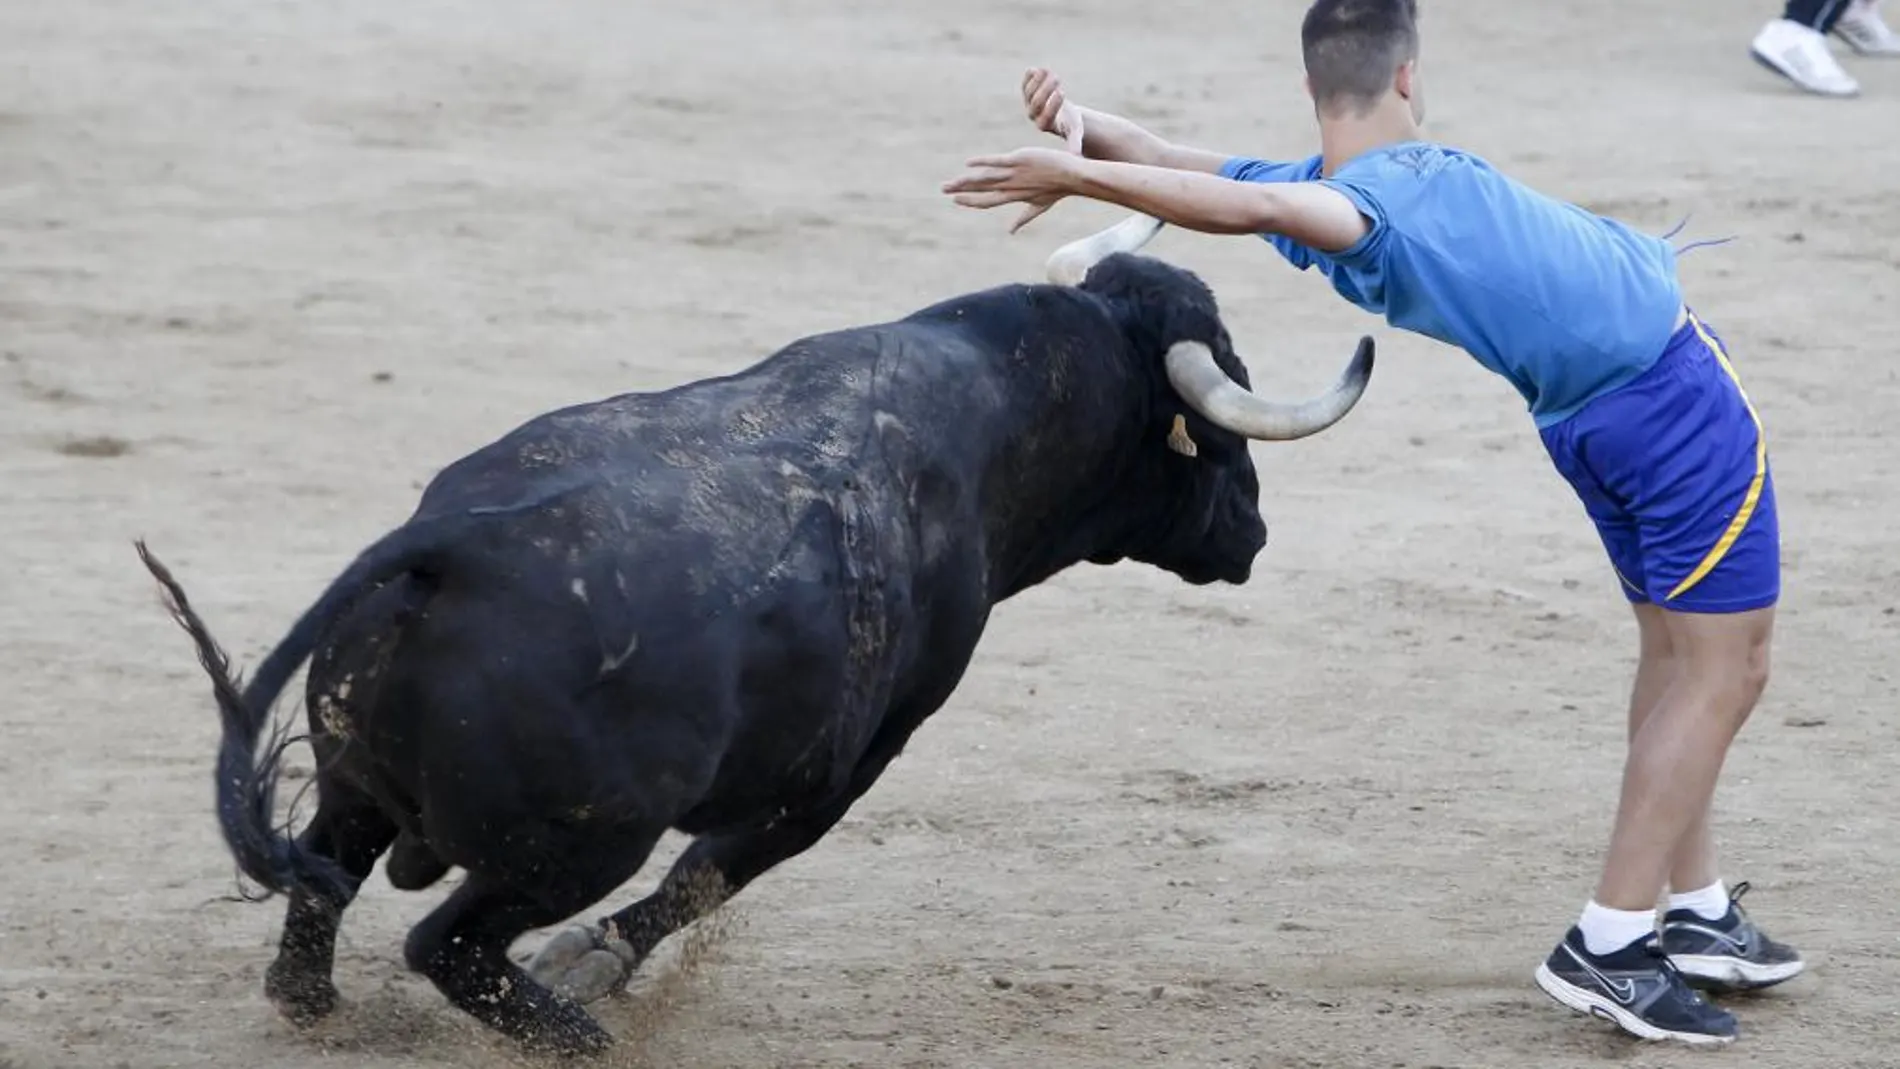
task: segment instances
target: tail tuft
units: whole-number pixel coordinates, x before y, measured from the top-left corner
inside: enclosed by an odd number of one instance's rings
[[[263,895],[239,894],[253,901],[301,888],[323,901],[347,900],[354,881],[331,859],[305,850],[289,836],[287,828],[274,827],[272,821],[284,750],[304,737],[291,735],[287,726],[275,727],[261,754],[257,750],[267,717],[247,703],[227,657],[168,568],[151,553],[143,540],[134,542],[141,560],[164,591],[168,613],[193,640],[199,662],[211,682],[222,725],[215,784],[219,820],[224,836],[241,872],[263,888]]]

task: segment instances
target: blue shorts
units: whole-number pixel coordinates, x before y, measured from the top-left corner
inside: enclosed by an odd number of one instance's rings
[[[1556,468],[1573,487],[1596,526],[1629,600],[1683,612],[1726,613],[1775,605],[1779,594],[1779,536],[1773,484],[1762,425],[1717,335],[1691,314],[1658,361],[1638,378],[1595,399],[1572,416],[1540,432]]]

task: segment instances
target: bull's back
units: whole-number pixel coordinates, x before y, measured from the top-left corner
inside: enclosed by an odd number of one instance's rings
[[[913,457],[955,447],[973,425],[1003,405],[1004,369],[1057,334],[1074,343],[1112,342],[1110,323],[1090,299],[1071,290],[1007,286],[933,305],[897,321],[815,335],[797,340],[733,375],[695,381],[662,391],[622,394],[542,414],[444,469],[425,491],[418,514],[515,504],[525,494],[594,481],[626,486],[661,503],[690,486],[682,477],[749,465],[762,471],[793,465],[815,478],[842,482],[880,446],[880,420],[898,420],[929,440]],[[892,457],[876,457],[888,469]]]

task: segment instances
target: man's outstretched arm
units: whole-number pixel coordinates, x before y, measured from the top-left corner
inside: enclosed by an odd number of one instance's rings
[[[1013,231],[1065,196],[1080,195],[1149,215],[1181,228],[1216,234],[1278,234],[1309,248],[1333,254],[1351,248],[1369,234],[1372,225],[1354,202],[1339,191],[1314,181],[1240,182],[1208,174],[1142,164],[1083,159],[1056,150],[1022,149],[1005,155],[972,159],[966,172],[942,186],[962,206],[986,209],[1013,203],[1031,204],[1035,211],[1019,219]]]

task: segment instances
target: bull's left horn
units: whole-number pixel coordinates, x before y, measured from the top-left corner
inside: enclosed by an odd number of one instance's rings
[[[1050,282],[1060,285],[1079,285],[1091,268],[1111,255],[1122,252],[1133,253],[1144,247],[1164,226],[1163,221],[1144,214],[1135,214],[1115,225],[1090,236],[1073,241],[1059,248],[1046,263],[1046,276]]]
[[[1276,441],[1297,439],[1321,432],[1339,421],[1352,409],[1366,389],[1374,362],[1374,342],[1370,336],[1361,338],[1353,359],[1332,388],[1324,394],[1298,403],[1277,402],[1258,397],[1234,382],[1217,364],[1209,347],[1199,342],[1182,341],[1171,346],[1165,358],[1170,383],[1188,404],[1215,425],[1250,439]]]

